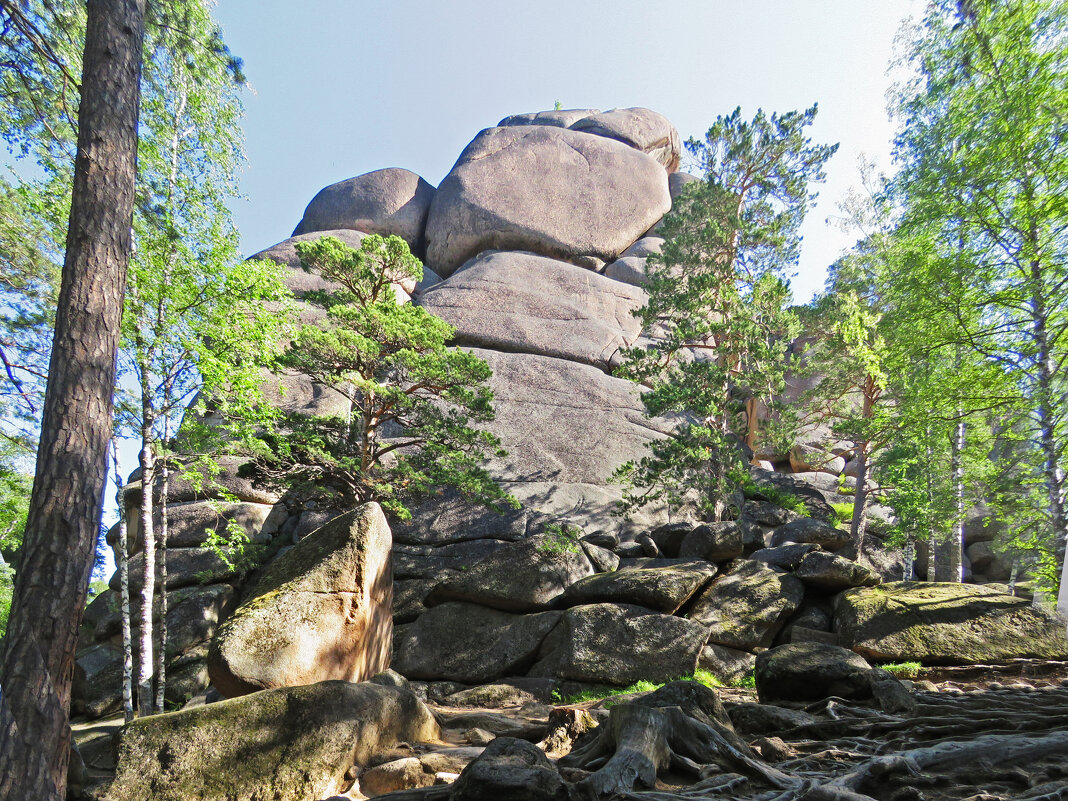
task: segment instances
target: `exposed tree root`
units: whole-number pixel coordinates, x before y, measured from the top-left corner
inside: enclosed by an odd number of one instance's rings
[[[972,695],[917,694],[915,714],[904,718],[838,699],[807,709],[823,719],[780,734],[791,750],[802,754],[772,766],[744,744],[722,720],[691,704],[666,705],[671,699],[648,696],[638,702],[614,707],[607,722],[589,735],[560,764],[594,771],[575,786],[576,798],[660,801],[728,798],[753,801],[891,801],[896,799],[982,801],[1068,801],[1068,769],[1068,688],[1041,691],[995,691]],[[682,789],[657,785],[657,776],[668,773],[698,775],[703,780]]]

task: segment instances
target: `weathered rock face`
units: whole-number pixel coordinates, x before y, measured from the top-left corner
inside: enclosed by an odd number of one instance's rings
[[[623,109],[612,109],[602,112],[595,109],[575,110],[556,110],[512,115],[501,120],[497,127],[537,125],[565,128],[619,141],[653,157],[664,166],[668,173],[673,173],[677,170],[681,155],[681,141],[676,129],[663,115],[645,108],[634,107]]]
[[[812,518],[800,518],[789,522],[774,531],[770,544],[774,547],[788,543],[813,543],[828,551],[832,551],[849,544],[849,534],[823,521]]]
[[[1068,655],[1068,642],[1063,625],[1022,599],[979,586],[960,584],[930,584],[918,582],[893,582],[876,587],[847,590],[838,596],[835,606],[836,627],[841,644],[873,660],[892,661],[919,661],[925,664],[960,664],[994,662],[1015,658],[1063,659]]]
[[[571,585],[560,598],[561,606],[574,606],[606,602],[636,605],[666,614],[673,614],[702,587],[716,575],[716,565],[705,562],[692,563],[645,569],[628,568],[589,576]]]
[[[349,229],[382,236],[396,235],[407,241],[412,251],[419,257],[424,253],[423,231],[435,189],[419,176],[405,169],[386,168],[348,179],[322,189],[307,206],[303,218],[294,231],[294,236],[315,232]]]
[[[106,801],[256,801],[268,797],[281,801],[315,801],[346,791],[352,785],[352,766],[365,764],[375,752],[390,747],[399,741],[416,742],[436,739],[441,735],[432,714],[409,689],[372,683],[353,684],[340,681],[331,681],[305,686],[272,690],[171,714],[138,719],[123,729],[119,742],[117,776],[105,794]]]
[[[679,557],[695,557],[714,562],[726,561],[741,555],[743,550],[743,535],[740,526],[733,520],[714,523],[707,523],[694,527],[682,540],[679,550]]]
[[[239,574],[234,565],[228,563],[212,548],[175,548],[167,551],[168,569],[166,588],[172,590],[196,585],[220,582],[235,578]],[[142,552],[130,559],[130,581],[131,593],[139,593],[144,581],[144,556]],[[120,576],[117,570],[109,581],[109,588],[117,593],[121,589]]]
[[[569,788],[544,753],[534,744],[514,738],[500,737],[493,740],[481,755],[468,765],[457,780],[448,798],[458,801],[493,801],[498,798],[513,801],[566,801],[570,796]]]
[[[535,659],[539,646],[560,619],[560,612],[519,615],[467,603],[449,602],[432,608],[413,623],[397,630],[393,667],[408,678],[457,681],[469,684],[478,684],[513,675],[522,675]]]
[[[745,650],[770,646],[775,635],[800,603],[804,594],[803,585],[797,578],[776,572],[764,564],[747,560],[738,560],[728,573],[717,579],[698,597],[689,613],[688,618],[709,627],[709,642],[733,648]]]
[[[698,666],[710,672],[722,681],[728,682],[742,680],[755,666],[755,656],[751,653],[711,643],[703,647]]]
[[[594,572],[591,563],[578,545],[567,547],[549,535],[539,535],[522,542],[505,546],[463,571],[441,582],[426,599],[427,605],[450,601],[467,601],[506,611],[520,612],[541,611],[549,608],[570,585]]]
[[[574,123],[591,115],[601,113],[596,109],[557,109],[551,110],[511,115],[504,118],[498,123],[497,127],[503,127],[533,125],[541,125],[564,128],[568,128]]]
[[[173,504],[201,500],[233,500],[274,505],[279,499],[279,493],[256,484],[252,479],[245,476],[241,468],[248,462],[247,458],[235,456],[220,456],[214,460],[218,471],[210,473],[202,468],[195,480],[184,475],[172,474],[169,486],[168,503]],[[140,502],[141,485],[139,480],[140,470],[135,470],[131,475],[124,493],[125,501],[128,507],[136,507]],[[159,488],[162,480],[157,476],[155,503],[159,502]]]
[[[283,505],[245,502],[230,503],[222,501],[191,501],[168,504],[168,531],[167,544],[169,548],[188,548],[203,545],[207,540],[210,532],[222,535],[230,524],[236,524],[252,538],[261,536],[268,538],[275,533],[289,513]],[[131,553],[136,553],[142,549],[140,522],[136,517],[128,520],[128,541]],[[107,541],[112,548],[117,547],[117,525],[108,532]],[[157,507],[154,514],[154,530],[158,533],[161,529],[162,517],[161,510]]]
[[[799,544],[790,544],[757,550],[750,554],[748,558],[754,561],[763,562],[773,567],[785,570],[795,570],[807,554],[819,550],[819,546],[812,543],[803,543]]]
[[[467,260],[485,250],[527,250],[570,261],[592,257],[607,262],[615,259],[670,208],[666,172],[656,160],[622,143],[607,138],[541,125],[485,129],[470,143],[436,192],[426,227],[428,265],[446,277]]]
[[[392,632],[391,540],[388,525],[378,504],[367,504],[328,523],[271,564],[248,598],[218,630],[212,643],[208,664],[214,685],[227,697],[262,689],[299,685],[330,679],[361,680],[389,667]]]
[[[881,581],[880,577],[871,569],[840,556],[819,551],[813,551],[802,558],[794,574],[808,585],[830,591],[836,591],[852,587],[866,587],[878,585]]]
[[[606,370],[620,361],[619,349],[632,346],[640,334],[640,321],[632,314],[647,301],[643,291],[570,264],[529,253],[492,251],[482,253],[440,284],[424,293],[419,304],[456,328],[455,342],[459,345],[550,356],[596,366]]]
[[[781,701],[812,701],[834,696],[850,699],[870,698],[872,693],[870,680],[871,668],[864,658],[845,648],[813,642],[806,642],[779,646],[757,655],[755,675],[758,694],[762,703]]]
[[[414,509],[412,523],[398,527],[397,537],[409,541],[447,541],[470,538],[476,529],[485,537],[530,535],[546,520],[565,519],[590,533],[601,530],[635,534],[665,521],[664,510],[652,507],[637,513],[628,521],[614,514],[622,489],[608,480],[621,463],[644,455],[648,441],[664,436],[672,427],[669,421],[647,419],[635,384],[606,375],[595,367],[543,356],[474,349],[473,353],[486,360],[493,372],[491,380],[496,418],[485,427],[498,436],[509,455],[490,461],[489,470],[528,509],[515,515],[500,516],[447,496]]]
[[[639,680],[666,681],[693,673],[707,638],[707,628],[682,618],[654,613],[650,610],[632,605],[604,603],[575,607],[566,611],[557,626],[543,642],[538,663],[529,671],[532,676],[549,676],[578,681],[625,686]]]
[[[83,714],[93,719],[113,713],[121,709],[122,702],[120,692],[122,684],[122,652],[120,648],[108,643],[95,643],[79,650],[76,657],[75,670],[71,693],[72,697],[71,709],[74,715]]]

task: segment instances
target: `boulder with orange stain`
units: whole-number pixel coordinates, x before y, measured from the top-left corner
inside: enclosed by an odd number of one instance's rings
[[[392,628],[392,601],[391,532],[380,507],[372,502],[331,520],[270,564],[250,595],[219,628],[209,650],[208,669],[213,684],[225,696],[232,697],[264,689],[303,685],[331,679],[360,682],[390,667]]]

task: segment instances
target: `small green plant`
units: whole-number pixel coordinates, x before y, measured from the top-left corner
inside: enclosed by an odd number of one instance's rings
[[[832,502],[830,505],[834,513],[834,517],[831,523],[837,526],[851,523],[853,515],[853,510],[854,504],[850,502]]]
[[[755,689],[756,685],[755,678],[755,669],[750,669],[745,675],[728,683],[728,686],[736,688],[749,689]]]
[[[564,696],[557,690],[553,692],[552,698],[554,702],[566,705],[580,704],[595,701],[631,694],[652,692],[664,686],[667,682],[657,683],[646,680],[639,680],[623,688],[604,685],[588,689],[574,695]],[[671,681],[695,681],[707,687],[714,689],[724,686],[723,682],[710,672],[699,668],[691,675],[683,676]],[[613,706],[613,701],[606,701],[605,708]]]
[[[911,662],[892,663],[879,666],[899,678],[914,679],[918,676],[922,666],[919,662],[909,661]]]
[[[780,489],[769,483],[757,484],[749,473],[741,471],[734,477],[746,498],[752,498],[761,499],[780,507],[801,515],[808,515],[808,510],[801,498],[785,490]]]
[[[258,566],[266,554],[265,546],[255,542],[250,538],[248,531],[235,520],[227,520],[224,532],[220,533],[213,529],[205,529],[207,537],[203,547],[212,549],[221,560],[232,570],[243,572]]]
[[[572,524],[563,524],[551,523],[546,525],[544,530],[545,538],[540,546],[540,550],[545,553],[578,553],[580,549],[579,540],[583,533],[581,528]]]

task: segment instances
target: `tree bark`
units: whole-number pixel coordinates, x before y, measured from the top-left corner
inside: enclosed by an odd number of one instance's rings
[[[75,646],[99,529],[107,470],[107,450],[112,431],[112,399],[115,381],[116,353],[127,266],[131,252],[144,0],[89,0],[72,204],[34,484],[0,672],[0,797],[7,799],[63,799],[71,744],[68,718]]]
[[[147,365],[142,364],[142,423],[141,430],[142,444],[139,456],[141,471],[141,493],[140,524],[142,541],[143,571],[140,605],[139,660],[137,686],[138,717],[152,715],[154,694],[153,675],[155,662],[153,652],[153,630],[156,554],[156,541],[154,529],[154,514],[155,456],[153,446],[153,413],[147,386]]]
[[[130,595],[128,530],[125,497],[125,487],[121,469],[116,441],[112,437],[111,446],[111,453],[113,464],[113,478],[116,489],[116,501],[118,509],[118,564],[120,576],[120,588],[121,620],[123,655],[123,680],[122,689],[124,720],[127,724],[133,720],[133,654]]]
[[[165,404],[166,410],[163,422],[163,453],[160,466],[161,478],[160,500],[161,522],[158,535],[156,572],[159,584],[158,603],[158,637],[156,651],[156,686],[155,709],[157,713],[164,713],[166,685],[166,652],[168,637],[167,619],[168,603],[166,587],[167,583],[167,539],[169,535],[168,501],[169,491],[169,464],[167,451],[170,435],[170,420],[169,413],[171,400],[169,391],[165,391]]]

